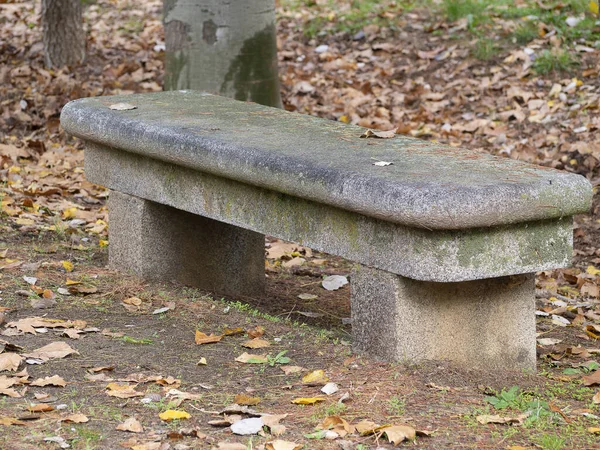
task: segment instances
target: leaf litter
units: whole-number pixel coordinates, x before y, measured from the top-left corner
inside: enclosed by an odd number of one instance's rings
[[[493,62],[483,63],[467,58],[468,46],[451,45],[451,26],[460,29],[462,22],[447,24],[420,11],[404,12],[390,6],[380,17],[393,16],[400,34],[394,36],[384,25],[367,26],[349,38],[324,36],[306,41],[301,35],[303,26],[322,12],[320,3],[293,14],[281,5],[278,27],[285,31],[280,52],[282,86],[286,108],[368,127],[374,134],[399,126],[394,140],[406,135],[436,140],[454,146],[463,145],[583,174],[595,181],[598,168],[597,116],[594,109],[598,99],[596,60],[587,59],[575,75],[534,76],[528,49],[509,48]],[[118,9],[103,0],[85,9],[91,33],[91,50],[102,64],[95,68],[93,62],[75,70],[45,71],[39,46],[39,27],[30,27],[33,12],[17,2],[0,5],[11,21],[11,45],[24,51],[16,53],[6,46],[0,54],[0,78],[10,80],[0,86],[3,99],[0,132],[2,233],[64,233],[69,237],[53,264],[24,270],[30,262],[17,246],[0,249],[0,296],[7,298],[8,275],[38,279],[22,295],[58,301],[34,304],[53,310],[70,295],[92,307],[103,308],[99,290],[110,293],[115,288],[100,281],[72,284],[52,278],[52,271],[78,279],[86,264],[73,255],[100,252],[106,247],[106,191],[83,180],[81,152],[58,129],[58,112],[68,99],[105,93],[159,90],[163,71],[161,26],[157,2]],[[597,239],[598,222],[578,219],[576,268],[545,272],[537,278],[538,296],[538,320],[540,364],[548,364],[551,380],[557,383],[578,382],[595,386],[598,333],[600,320]],[[326,366],[331,378],[345,389],[362,391],[352,402],[374,398],[374,402],[348,406],[367,419],[384,422],[374,409],[383,395],[377,391],[397,392],[397,385],[378,386],[387,375],[368,363],[349,363],[341,372]],[[328,255],[315,254],[298,244],[271,243],[267,273],[277,275],[281,267],[293,273],[310,273],[314,264],[335,272]],[[269,395],[282,396],[281,405],[294,398],[314,398],[320,390],[297,380],[307,371],[299,366],[268,366],[269,354],[264,356],[256,374],[271,374],[273,369],[286,380],[285,388],[273,387]],[[70,339],[83,335],[84,326],[59,326],[46,317],[4,328],[3,335],[18,338],[42,339],[50,333],[68,333]],[[7,356],[4,386],[20,396],[29,378],[16,382],[25,349],[0,352]],[[407,440],[411,433],[400,424],[373,430],[372,436],[387,437],[395,446],[404,433]],[[537,36],[530,50],[537,56],[544,47],[554,45],[546,23],[546,32]],[[460,405],[465,391],[457,391],[452,379],[438,382],[447,387],[438,395],[453,396]],[[292,441],[272,440],[264,443],[266,449],[298,448]],[[314,368],[313,355],[299,355],[291,345],[294,362]],[[213,369],[218,371],[221,363],[214,346],[205,347]],[[17,414],[0,418],[5,426],[26,426]],[[143,301],[139,312],[149,313],[165,303]],[[583,404],[566,411],[566,415],[588,417]],[[162,443],[141,438],[136,444],[143,448],[158,448]],[[115,357],[116,378],[123,378],[122,366],[131,363]],[[28,350],[47,344],[48,340],[20,342]],[[582,53],[597,58],[592,45],[578,44]],[[247,372],[242,364],[235,368],[247,379],[254,375],[251,363]],[[23,318],[20,305],[8,312],[9,322],[14,324],[13,314]],[[47,246],[38,253],[52,259],[57,250]],[[52,442],[64,446],[74,441],[55,435]],[[55,364],[72,364],[69,358],[48,360],[46,365]],[[180,401],[192,401],[193,393],[170,396]],[[491,14],[492,23],[510,28],[498,15]],[[265,328],[247,333],[250,339],[261,338]],[[165,382],[154,387],[163,390],[178,384]],[[328,293],[321,290],[318,303],[326,302]],[[139,21],[144,25],[135,32],[127,31]],[[326,26],[336,22],[340,11],[330,10],[334,18]],[[132,298],[139,293],[135,291],[117,298]],[[460,422],[449,418],[452,427],[460,428]],[[107,331],[117,337],[126,329]],[[365,139],[376,148],[378,139]],[[347,374],[354,374],[353,384],[348,383]],[[124,391],[141,389],[128,384]],[[42,379],[54,372],[35,374]],[[99,19],[101,10],[110,20]],[[215,343],[227,348],[232,342]],[[407,409],[419,407],[409,402]],[[425,418],[432,426],[436,420]],[[296,295],[310,288],[302,287]]]

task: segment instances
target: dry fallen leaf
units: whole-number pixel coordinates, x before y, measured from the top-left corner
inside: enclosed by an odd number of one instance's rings
[[[360,137],[363,138],[370,138],[389,139],[394,137],[396,133],[396,130],[383,131],[367,129]]]
[[[585,386],[600,385],[600,369],[598,370],[597,370],[593,373],[591,375],[583,376],[582,379]]]
[[[303,446],[303,444],[297,444],[293,442],[286,441],[280,440],[273,440],[275,441],[270,441],[265,444],[265,450],[300,450]]]
[[[141,423],[134,417],[130,417],[116,427],[117,430],[130,432],[135,433],[143,433],[144,429]]]
[[[110,396],[120,398],[129,398],[143,396],[144,394],[135,390],[133,386],[116,383],[109,383],[105,388],[109,390],[105,393]]]
[[[125,103],[121,102],[123,103],[118,103],[110,105],[109,108],[112,110],[123,111],[137,109],[137,106],[132,105],[128,103]]]
[[[477,421],[482,424],[494,423],[499,424],[514,424],[521,425],[526,418],[527,418],[529,414],[522,414],[512,417],[504,417],[497,415],[480,415],[476,417]]]
[[[310,372],[302,377],[302,383],[309,385],[322,385],[326,384],[329,380],[324,371],[322,370],[317,370]]]
[[[172,410],[168,410],[164,412],[159,414],[159,418],[164,421],[181,420],[190,418],[191,416],[190,414],[184,411]]]
[[[51,319],[36,317],[26,318],[18,320],[19,321],[10,322],[5,326],[10,327],[14,327],[19,331],[24,333],[37,334],[35,328],[69,328],[73,327],[73,323],[69,321],[65,321],[61,320]]]
[[[284,365],[280,366],[280,368],[284,373],[286,375],[294,374],[296,373],[300,373],[306,370],[306,369],[300,366],[289,366]]]
[[[57,375],[54,375],[54,376],[42,378],[39,378],[35,380],[31,383],[31,386],[39,386],[41,387],[50,385],[54,386],[58,386],[62,387],[66,386],[66,381],[61,377]]]
[[[269,347],[270,345],[271,344],[267,341],[259,338],[255,338],[245,342],[241,345],[244,347],[253,349]]]
[[[27,425],[27,423],[23,421],[18,420],[18,419],[0,415],[0,425],[6,426],[10,426],[15,425],[23,426]]]
[[[251,329],[248,329],[247,332],[248,336],[252,339],[258,338],[262,336],[263,336],[265,331],[263,327],[259,325]]]
[[[383,429],[383,433],[387,436],[390,443],[396,445],[405,440],[414,440],[416,437],[416,433],[415,429],[407,425],[393,425]]]
[[[359,434],[363,436],[367,435],[372,434],[379,428],[379,425],[374,422],[367,420],[363,420],[354,425],[356,430]]]
[[[256,397],[252,397],[245,394],[237,394],[234,398],[234,402],[237,404],[241,405],[252,406],[256,405],[260,402],[260,398]]]
[[[292,400],[293,405],[294,404],[305,405],[311,405],[325,400],[324,398],[318,397],[312,397],[310,398],[297,398]]]
[[[56,341],[37,349],[30,353],[22,355],[28,358],[33,358],[40,359],[44,361],[47,361],[51,359],[60,359],[65,357],[71,354],[79,354],[79,352],[68,345],[66,342]]]
[[[266,355],[255,355],[244,352],[244,353],[235,359],[235,361],[243,363],[260,364],[264,364],[268,362]]]
[[[77,413],[73,414],[70,414],[66,416],[61,419],[62,422],[73,423],[87,423],[89,420],[89,418],[83,414]]]
[[[28,410],[31,412],[49,412],[54,410],[55,409],[52,405],[41,403],[39,404],[35,404],[29,405]]]
[[[213,335],[215,334],[208,335],[198,330],[196,330],[195,335],[195,343],[201,345],[199,344],[204,344],[215,343],[221,341],[223,337],[222,335]]]
[[[0,353],[0,371],[16,371],[18,368],[23,358],[18,353],[7,352],[9,353]]]

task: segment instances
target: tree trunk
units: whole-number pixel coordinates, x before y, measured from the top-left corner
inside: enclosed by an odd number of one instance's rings
[[[165,90],[186,89],[201,90],[245,101],[251,101],[269,106],[281,107],[277,66],[277,55],[274,0],[164,0],[164,16],[166,44]]]
[[[44,48],[46,65],[50,68],[54,67],[58,68],[67,65],[74,65],[84,60],[86,43],[82,20],[82,7],[81,0],[42,0],[42,19]]]

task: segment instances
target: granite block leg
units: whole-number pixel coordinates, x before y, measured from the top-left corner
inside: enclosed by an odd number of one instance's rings
[[[143,278],[169,281],[173,280],[202,289],[225,294],[255,296],[264,293],[265,280],[264,267],[264,235],[204,217],[112,190],[109,199],[109,266],[121,270],[128,270]]]
[[[534,274],[521,275],[490,279],[449,283],[424,282],[402,277],[388,272],[360,265],[352,277],[351,298],[353,345],[355,351],[380,359],[413,363],[425,360],[447,360],[464,367],[473,367],[482,369],[535,370],[536,364],[535,335]]]

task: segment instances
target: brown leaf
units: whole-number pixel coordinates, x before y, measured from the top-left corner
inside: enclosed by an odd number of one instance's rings
[[[134,417],[130,417],[116,427],[117,430],[130,432],[137,433],[143,433],[144,429],[141,423]]]
[[[66,381],[61,377],[57,375],[54,375],[54,376],[42,378],[39,378],[35,380],[31,383],[31,386],[39,386],[41,387],[50,385],[54,386],[58,386],[62,387],[66,386]]]
[[[256,397],[252,397],[245,394],[237,394],[234,398],[234,402],[237,404],[241,405],[252,406],[256,405],[260,402],[260,398]]]
[[[266,443],[264,448],[267,450],[299,450],[303,448],[303,444],[297,444],[293,442],[281,440],[274,440]]]
[[[57,341],[37,349],[30,353],[23,355],[28,358],[33,358],[40,359],[44,361],[47,361],[51,359],[60,359],[65,357],[71,354],[79,354],[79,352],[74,349],[64,342]]]
[[[593,373],[591,375],[583,376],[582,379],[585,386],[589,386],[596,385],[600,384],[600,369],[598,370],[597,370]]]
[[[524,414],[521,414],[517,416],[511,417],[504,417],[497,415],[480,415],[475,418],[479,423],[484,424],[492,423],[499,424],[514,424],[521,425],[523,422],[529,415],[528,413]]]
[[[241,345],[244,347],[253,349],[269,347],[270,345],[271,344],[267,341],[259,338],[255,338],[245,342]]]
[[[396,445],[405,440],[414,440],[416,437],[416,433],[415,429],[407,425],[393,425],[383,429],[383,432],[387,437],[390,443]]]
[[[107,395],[119,398],[129,398],[143,396],[144,394],[135,390],[133,386],[116,383],[109,383],[106,387],[107,391]]]
[[[259,325],[249,330],[247,330],[247,332],[248,336],[252,339],[258,338],[264,335],[265,331],[263,327]]]
[[[31,412],[49,412],[54,410],[55,409],[52,405],[41,403],[37,404],[29,405],[28,410]]]
[[[364,138],[372,138],[387,139],[394,138],[396,134],[396,130],[382,131],[368,129],[359,137]]]
[[[0,371],[16,371],[18,368],[22,359],[20,355],[16,353],[9,352],[0,354]]]
[[[70,414],[66,416],[61,419],[62,422],[71,423],[87,423],[89,420],[89,418],[83,414],[77,413],[73,414]]]
[[[27,423],[17,419],[6,416],[4,416],[0,415],[0,425],[6,426],[10,426],[15,425],[23,426],[27,425]]]
[[[215,343],[221,341],[223,337],[222,335],[213,335],[215,334],[208,335],[198,330],[196,330],[195,335],[195,343],[200,345],[203,344]]]

